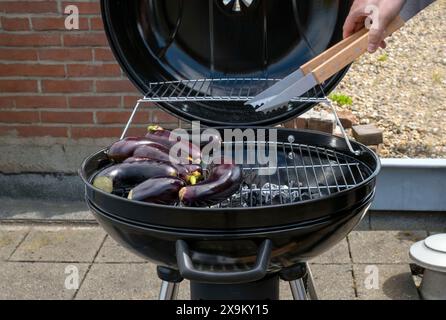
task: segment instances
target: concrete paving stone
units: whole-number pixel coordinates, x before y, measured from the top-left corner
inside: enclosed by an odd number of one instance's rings
[[[390,264],[410,263],[409,253],[410,245],[427,237],[427,232],[423,231],[354,231],[348,236],[353,263]]]
[[[9,226],[0,226],[0,261],[8,259],[13,252],[19,244],[29,232],[29,227]]]
[[[152,264],[93,264],[86,277],[75,299],[86,300],[94,299],[101,300],[115,299],[124,300],[139,300],[158,299],[161,282],[156,275],[156,266]]]
[[[26,300],[30,299],[35,300],[72,299],[76,291],[76,288],[66,288],[67,277],[77,275],[78,283],[82,280],[89,265],[85,264],[43,263],[25,263],[5,262],[0,264],[0,300]],[[73,269],[67,269],[67,267],[76,267],[76,271]],[[75,282],[67,282],[70,284],[75,284]]]
[[[351,265],[324,265],[312,264],[311,269],[313,273],[314,281],[319,300],[348,300],[355,299],[355,294],[352,270]]]
[[[362,300],[418,300],[419,296],[411,274],[409,265],[405,264],[383,264],[381,265],[354,265],[354,273],[358,294],[358,298]],[[374,272],[378,273],[375,281],[374,277]]]
[[[370,222],[372,230],[427,230],[433,232],[446,232],[446,213],[415,213],[407,212],[397,213],[393,212],[389,213],[385,212],[370,212]]]
[[[27,237],[17,249],[11,257],[11,261],[35,261],[58,262],[92,262],[100,247],[105,237],[105,232],[101,229],[97,227],[37,227],[32,229]]]
[[[105,263],[127,263],[138,262],[136,263],[147,262],[142,258],[141,258],[135,254],[124,248],[111,238],[112,237],[107,236],[107,237],[94,262]]]
[[[351,261],[349,251],[348,244],[346,239],[344,239],[334,247],[328,251],[311,261],[312,263],[323,264],[342,264],[351,263]]]

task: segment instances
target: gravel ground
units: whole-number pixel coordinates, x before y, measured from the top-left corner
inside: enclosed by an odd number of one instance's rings
[[[340,107],[349,109],[360,118],[362,124],[374,123],[385,131],[385,141],[381,153],[382,157],[435,158],[446,158],[446,22],[446,0],[439,0],[411,21],[388,41],[388,48],[380,51],[373,55],[366,55],[353,65],[351,70],[335,92],[350,96],[353,100],[353,105]]]

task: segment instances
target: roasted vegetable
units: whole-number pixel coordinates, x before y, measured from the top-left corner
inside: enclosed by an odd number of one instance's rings
[[[118,164],[105,169],[96,176],[93,181],[93,185],[97,188],[109,193],[114,191],[133,187],[153,177],[166,176],[178,177],[178,171],[172,166],[166,163],[157,161],[141,161],[139,162]]]
[[[199,207],[215,205],[227,199],[239,190],[241,184],[243,179],[242,169],[238,166],[233,164],[222,164],[220,165],[213,165],[209,177],[204,181],[195,185],[185,187],[181,189],[179,193],[180,199],[185,206]]]
[[[179,201],[179,191],[187,185],[182,179],[171,177],[159,177],[157,178],[153,178],[146,181],[131,190],[128,196],[128,199],[146,202],[151,203],[168,205],[172,205]]]
[[[183,165],[179,164],[174,164],[167,162],[172,166],[178,171],[178,176],[185,181],[191,184],[195,184],[202,179],[202,166],[195,164],[187,164]],[[130,157],[123,162],[126,163],[132,163],[144,161],[149,161],[154,159],[142,157]]]
[[[188,153],[187,159],[182,159],[181,163],[201,163],[201,151],[199,147],[189,142],[182,141],[178,141],[178,139],[170,139],[172,133],[169,131],[157,126],[149,126],[148,129],[149,132],[146,134],[146,138],[152,141],[160,144],[166,146],[169,150],[175,146],[179,143],[183,151]],[[174,155],[180,158],[182,157],[179,155]]]
[[[116,162],[121,162],[128,158],[132,156],[136,149],[142,146],[149,146],[158,149],[167,153],[169,152],[167,148],[163,145],[146,138],[129,137],[114,143],[109,149],[107,154],[110,159]]]
[[[154,147],[150,146],[142,146],[137,148],[133,154],[133,157],[140,158],[146,158],[159,161],[166,162],[171,162],[171,158],[170,159],[169,153]]]

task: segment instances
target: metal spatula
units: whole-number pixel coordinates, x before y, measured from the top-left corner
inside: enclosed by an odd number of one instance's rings
[[[269,112],[288,105],[293,98],[301,96],[316,86],[323,83],[335,74],[351,63],[367,51],[368,43],[369,31],[364,28],[350,37],[345,39],[304,65],[299,69],[249,101],[244,104],[257,108],[256,111]],[[386,31],[387,36],[398,30],[409,20],[422,10],[436,0],[407,0],[407,1],[400,14],[388,27]]]

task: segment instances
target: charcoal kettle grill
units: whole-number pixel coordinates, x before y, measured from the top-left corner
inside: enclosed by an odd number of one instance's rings
[[[379,158],[370,149],[347,138],[309,131],[271,128],[276,124],[299,115],[319,103],[325,103],[334,110],[326,96],[342,78],[346,69],[304,96],[293,100],[288,107],[265,114],[243,107],[244,103],[295,68],[342,38],[342,25],[351,5],[346,1],[277,1],[255,0],[251,1],[201,0],[102,0],[102,11],[106,32],[117,59],[132,81],[145,96],[137,102],[121,138],[125,137],[135,115],[145,102],[156,102],[165,110],[184,120],[196,120],[207,126],[217,127],[221,134],[231,129],[250,130],[256,135],[251,139],[224,141],[221,145],[241,149],[244,155],[262,145],[269,152],[276,152],[277,160],[273,167],[255,162],[243,164],[244,180],[237,193],[218,205],[205,208],[193,208],[180,205],[168,206],[137,202],[96,189],[91,182],[98,171],[110,164],[104,149],[88,157],[81,166],[80,174],[85,184],[87,204],[98,221],[110,236],[126,248],[158,265],[158,275],[162,281],[160,299],[173,299],[183,278],[191,281],[191,299],[278,299],[278,279],[289,281],[294,299],[318,298],[307,262],[337,244],[358,224],[369,208],[374,196],[376,177],[380,170]],[[261,174],[266,168],[273,169],[270,175]]]

